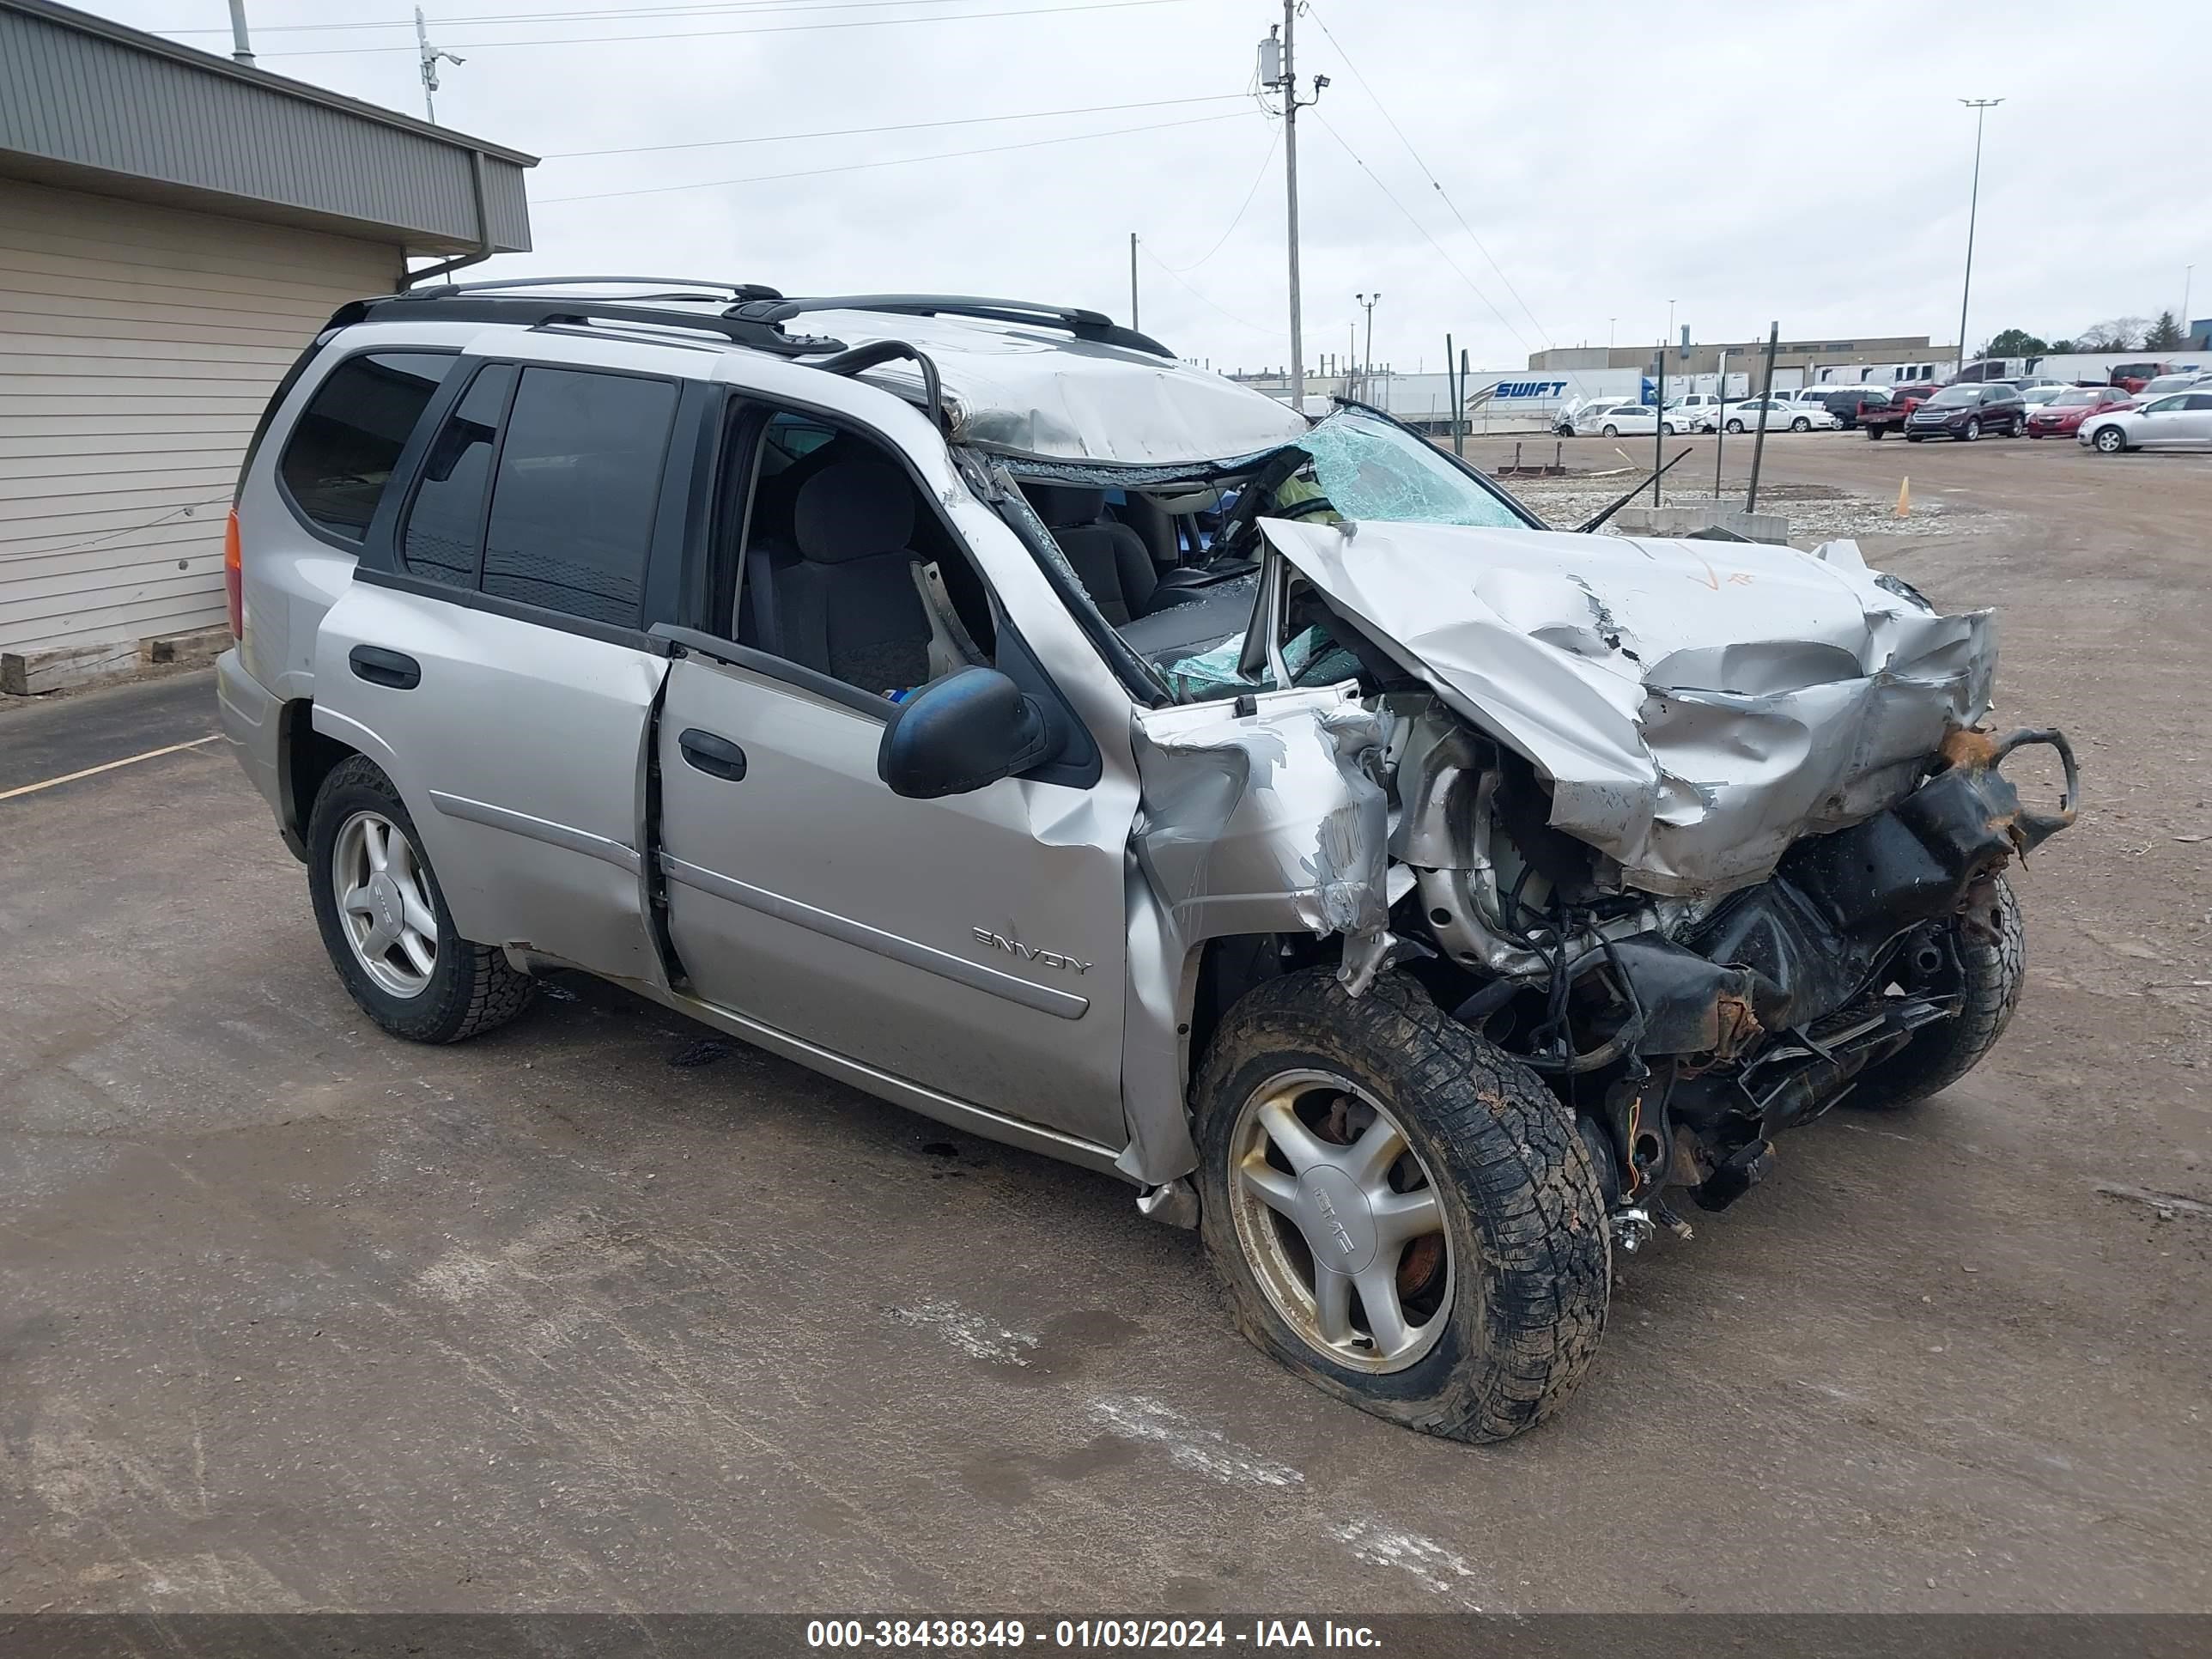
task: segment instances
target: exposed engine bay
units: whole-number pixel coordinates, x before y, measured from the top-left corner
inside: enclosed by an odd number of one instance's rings
[[[1848,541],[1818,548],[1585,536],[1541,529],[1510,497],[1372,412],[1340,410],[1298,444],[1243,465],[1211,556],[1176,602],[1119,628],[1176,694],[1137,720],[1146,805],[1135,842],[1139,865],[1187,940],[1277,928],[1275,947],[1217,963],[1196,1014],[1229,1005],[1254,979],[1336,955],[1340,978],[1357,994],[1388,967],[1420,980],[1439,1006],[1541,1074],[1575,1115],[1621,1243],[1632,1250],[1659,1224],[1687,1233],[1660,1194],[1679,1185],[1704,1209],[1725,1208],[1771,1167],[1776,1135],[1826,1113],[1929,1031],[1972,1013],[1968,955],[2001,938],[2003,868],[2074,820],[2079,789],[2072,751],[2057,731],[1986,732],[1996,651],[1991,613],[1942,614],[1905,583],[1871,570]],[[2009,755],[2040,744],[2056,750],[2066,781],[2055,811],[2030,811],[2000,769]],[[1285,895],[1295,933],[1253,896]]]

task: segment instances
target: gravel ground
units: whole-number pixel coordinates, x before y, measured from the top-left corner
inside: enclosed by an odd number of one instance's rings
[[[1895,495],[1878,500],[1829,484],[1762,482],[1759,508],[1788,515],[1790,543],[1808,548],[1839,537],[1933,535],[1945,530],[1969,527],[1984,533],[2002,527],[1994,521],[2004,516],[1984,507],[1923,495],[1910,501],[1904,518],[1897,516]],[[1572,473],[1561,477],[1503,478],[1501,484],[1555,526],[1571,529],[1613,502],[1637,480],[1638,470],[1624,468],[1617,471]],[[1675,506],[1712,499],[1709,488],[1692,486],[1664,491],[1663,503]],[[1739,483],[1723,499],[1731,506],[1741,506],[1744,496]]]

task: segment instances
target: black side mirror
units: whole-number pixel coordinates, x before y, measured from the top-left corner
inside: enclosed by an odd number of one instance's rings
[[[878,774],[895,793],[911,798],[931,799],[971,792],[1032,767],[1045,759],[1051,744],[1043,710],[1006,675],[989,668],[971,665],[922,688],[900,707],[884,731],[878,750]]]

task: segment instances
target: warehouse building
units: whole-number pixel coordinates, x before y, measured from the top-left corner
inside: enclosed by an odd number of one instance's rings
[[[523,173],[536,159],[42,0],[0,0],[0,690],[53,690],[198,643],[223,621],[222,532],[231,489],[258,414],[280,377],[338,304],[400,286],[410,256],[462,262],[531,246]]]

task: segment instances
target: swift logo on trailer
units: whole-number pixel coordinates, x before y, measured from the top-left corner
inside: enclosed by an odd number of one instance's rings
[[[1517,381],[1500,381],[1492,390],[1492,398],[1546,398],[1558,395],[1565,390],[1567,383],[1564,380],[1521,380]]]

